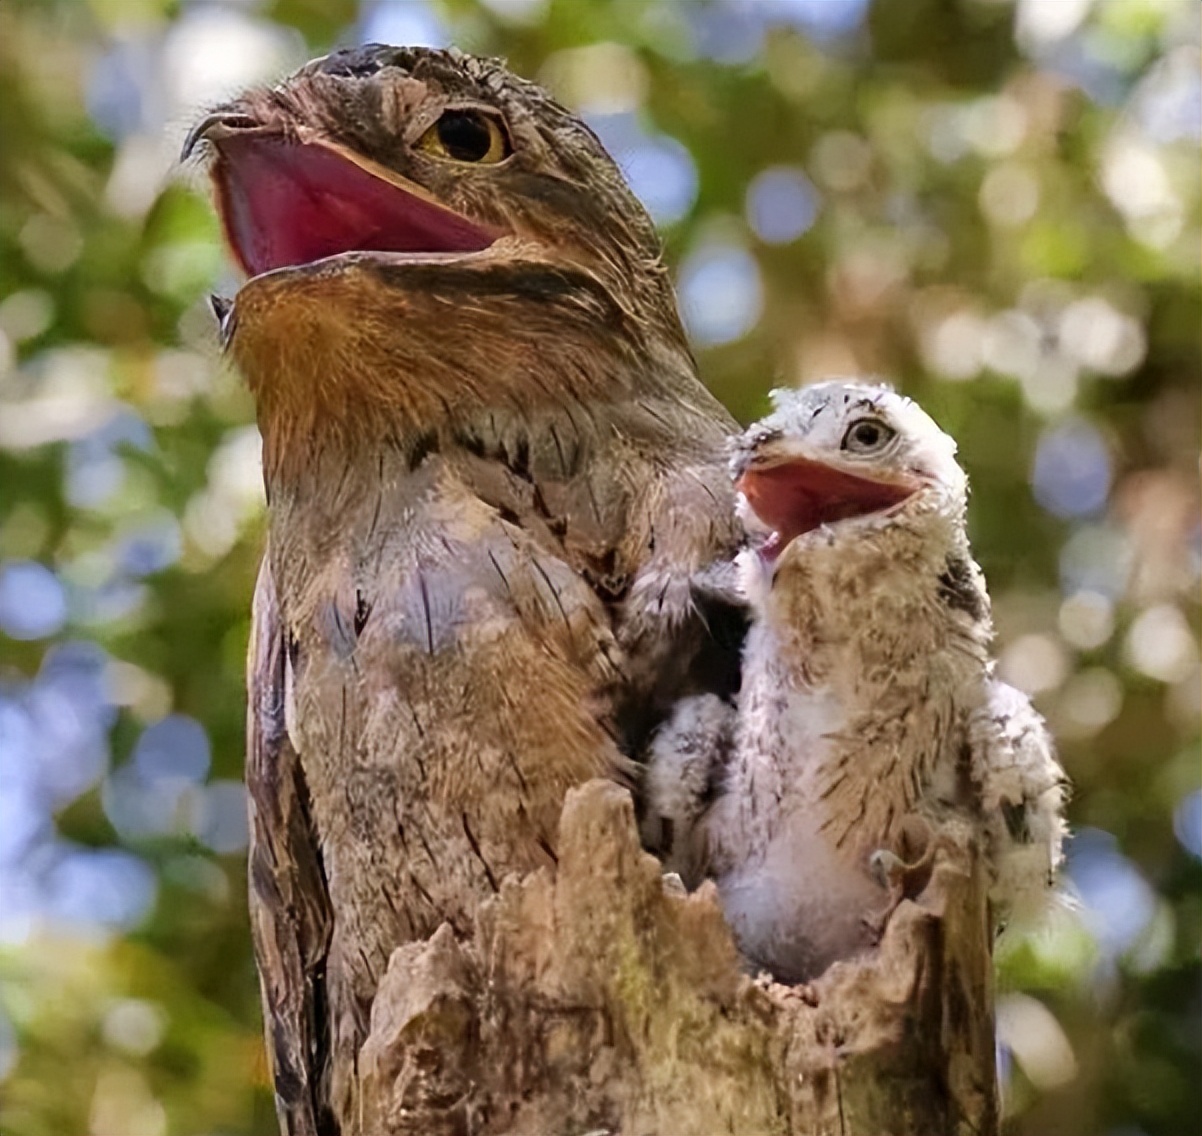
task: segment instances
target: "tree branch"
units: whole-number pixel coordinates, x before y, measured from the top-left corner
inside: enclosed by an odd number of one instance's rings
[[[562,815],[558,869],[507,881],[481,912],[471,942],[457,942],[449,927],[394,952],[372,1008],[371,1032],[358,1061],[363,1134],[396,1136],[593,1134],[711,1136],[717,1132],[819,1136],[996,1136],[997,1118],[989,923],[980,868],[967,830],[943,843],[924,892],[895,911],[878,950],[860,960],[838,963],[808,988],[786,988],[744,976],[711,885],[689,896],[665,887],[658,862],[640,849],[630,795],[615,784],[596,781],[570,793]]]

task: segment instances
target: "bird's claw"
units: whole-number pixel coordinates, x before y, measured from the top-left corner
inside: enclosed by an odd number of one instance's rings
[[[891,917],[903,900],[913,898],[922,892],[929,880],[935,857],[936,841],[927,839],[923,850],[916,860],[908,862],[889,849],[884,848],[874,851],[869,858],[869,870],[875,880],[888,894],[888,901],[882,909],[864,916],[862,922],[878,943]]]
[[[664,872],[661,878],[661,882],[663,891],[665,895],[683,896],[687,895],[687,889],[680,875],[674,871]]]
[[[869,867],[875,881],[883,888],[891,892],[897,888],[904,877],[909,865],[889,849],[881,848],[872,853],[869,859]]]

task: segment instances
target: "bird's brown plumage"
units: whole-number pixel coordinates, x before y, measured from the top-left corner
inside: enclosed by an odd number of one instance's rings
[[[255,602],[247,776],[253,805],[250,900],[281,1119],[288,1133],[357,1132],[354,1058],[368,1030],[372,997],[394,947],[449,923],[462,933],[505,875],[555,863],[556,824],[565,789],[596,775],[624,777],[645,736],[680,694],[730,687],[738,648],[714,642],[690,592],[690,576],[734,548],[735,520],[722,454],[730,419],[696,379],[652,225],[591,132],[541,92],[495,63],[452,52],[369,47],[314,61],[275,89],[251,92],[208,117],[191,144],[205,137],[227,229],[245,265],[259,257],[237,200],[228,139],[319,147],[448,208],[498,239],[474,252],[352,250],[307,264],[270,264],[243,287],[223,325],[228,347],[257,399],[269,506],[269,541]],[[446,109],[469,106],[501,117],[513,153],[490,167],[436,159],[416,143]]]

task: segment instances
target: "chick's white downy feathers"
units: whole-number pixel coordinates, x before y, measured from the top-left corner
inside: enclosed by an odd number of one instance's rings
[[[1055,897],[1055,882],[1067,829],[1063,814],[1069,784],[1056,758],[1053,741],[1044,721],[1024,693],[994,678],[988,683],[985,703],[970,720],[968,735],[974,762],[974,778],[982,787],[980,807],[985,821],[985,850],[994,881],[991,894],[999,920],[1023,927],[1036,925]]]
[[[993,633],[983,576],[971,556],[965,529],[967,481],[955,458],[955,444],[918,405],[885,387],[838,381],[774,394],[774,412],[735,441],[731,466],[750,543],[739,556],[740,588],[752,612],[737,708],[684,706],[653,745],[648,812],[672,838],[672,864],[688,877],[713,876],[736,938],[750,963],[786,981],[803,981],[874,942],[873,918],[890,905],[880,864],[914,859],[917,830],[933,839],[950,817],[973,823],[989,865],[992,903],[1000,923],[1017,911],[1032,917],[1046,903],[1062,850],[1064,779],[1042,721],[1022,694],[994,679],[987,648]]]

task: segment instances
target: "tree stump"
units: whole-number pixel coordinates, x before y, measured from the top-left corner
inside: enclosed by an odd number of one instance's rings
[[[363,1136],[713,1136],[717,1133],[811,1136],[993,1136],[998,1131],[989,922],[979,860],[967,829],[940,848],[925,891],[897,907],[876,952],[835,965],[809,987],[789,988],[744,975],[711,884],[690,895],[665,883],[659,863],[640,848],[630,795],[616,784],[597,780],[570,793],[562,813],[558,869],[510,879],[481,911],[471,941],[457,941],[449,927],[394,952],[373,1005],[370,1032],[357,1066]]]

